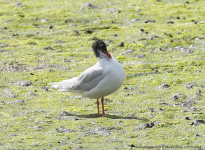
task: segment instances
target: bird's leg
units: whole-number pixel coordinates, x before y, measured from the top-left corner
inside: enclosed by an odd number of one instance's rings
[[[98,117],[101,117],[99,113],[99,98],[97,98],[97,105],[98,113]]]
[[[104,98],[103,96],[101,100],[102,106],[102,112],[105,116],[104,107]]]

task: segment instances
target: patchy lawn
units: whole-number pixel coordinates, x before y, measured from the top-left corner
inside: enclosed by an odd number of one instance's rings
[[[204,90],[205,82],[205,53],[204,49],[205,25],[205,0],[140,0],[136,1],[132,0],[111,1],[105,0],[75,1],[67,0],[37,0],[33,1],[27,0],[18,1],[8,0],[2,0],[0,12],[0,113],[0,146],[4,149],[114,149],[147,148],[183,148],[187,149],[204,148],[205,138]],[[70,78],[78,75],[87,68],[94,65],[97,61],[91,49],[91,45],[95,39],[103,39],[108,46],[108,51],[114,55],[123,66],[127,77],[122,87],[115,93],[106,97],[105,102],[106,116],[99,118],[97,116],[96,101],[83,98],[78,94],[57,92],[49,87],[48,83]]]

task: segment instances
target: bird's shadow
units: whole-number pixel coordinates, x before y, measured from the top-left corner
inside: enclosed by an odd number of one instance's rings
[[[113,119],[132,119],[145,121],[149,121],[149,119],[140,117],[132,116],[120,116],[107,114],[105,115],[101,115],[101,117]],[[72,115],[80,118],[99,118],[97,114],[90,114],[86,115]]]

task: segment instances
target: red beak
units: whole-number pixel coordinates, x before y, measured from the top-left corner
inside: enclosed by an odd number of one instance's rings
[[[104,52],[111,60],[112,57],[108,52],[104,51]]]

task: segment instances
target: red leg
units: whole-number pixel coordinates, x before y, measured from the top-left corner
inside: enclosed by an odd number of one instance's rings
[[[104,98],[103,96],[101,100],[102,106],[102,112],[105,116],[104,107]]]
[[[98,99],[100,98],[97,98],[97,105],[98,113],[98,117],[101,117],[99,113],[99,100]]]

